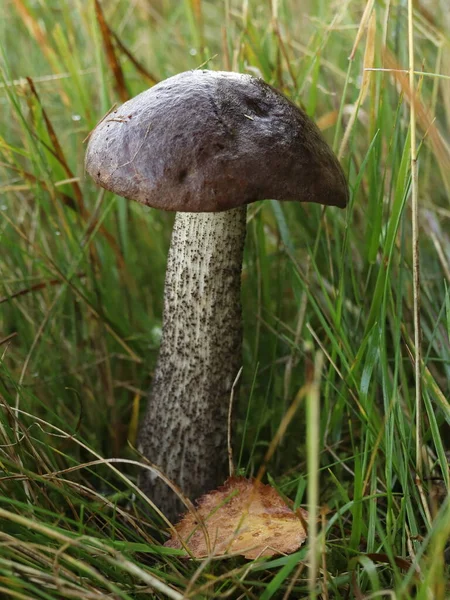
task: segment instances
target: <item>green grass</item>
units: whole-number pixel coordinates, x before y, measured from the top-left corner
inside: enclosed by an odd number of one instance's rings
[[[411,120],[408,70],[408,4],[397,0],[369,2],[373,16],[360,27],[365,2],[201,0],[103,1],[103,37],[94,1],[0,0],[0,596],[11,598],[305,598],[444,598],[450,594],[449,584],[450,288],[450,157],[448,131],[450,120],[450,23],[446,1],[414,2],[415,122]],[[160,546],[165,537],[160,521],[137,499],[136,411],[143,408],[159,345],[165,264],[173,216],[139,206],[97,189],[83,172],[84,138],[110,106],[164,78],[207,62],[208,68],[257,73],[304,106],[339,153],[350,183],[351,201],[346,211],[268,201],[250,207],[242,293],[245,323],[244,366],[237,407],[240,419],[234,432],[236,461],[247,476],[256,474],[287,410],[323,359],[323,367],[267,465],[267,478],[299,505],[316,497],[319,533],[294,555],[250,563],[233,557],[193,563]],[[416,403],[411,195],[411,140],[417,135],[419,223],[422,352],[420,404]],[[309,547],[318,551],[317,583],[308,579]],[[315,441],[306,428],[319,431],[319,456],[311,456]],[[310,409],[319,396],[320,413]],[[106,52],[104,37],[115,50]],[[422,411],[418,429],[415,411]]]

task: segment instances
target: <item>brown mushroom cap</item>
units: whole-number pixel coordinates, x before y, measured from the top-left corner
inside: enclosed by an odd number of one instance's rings
[[[91,134],[86,157],[86,169],[99,185],[121,196],[161,209],[188,212],[210,212],[226,210],[259,200],[266,199],[311,202],[345,207],[348,197],[347,184],[339,162],[316,126],[305,113],[279,92],[260,79],[239,73],[197,70],[182,73],[163,81],[124,104],[105,118]]]

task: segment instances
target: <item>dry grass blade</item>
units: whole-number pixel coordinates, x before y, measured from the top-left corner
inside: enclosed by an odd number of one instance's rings
[[[1,166],[20,174],[23,179],[34,185],[39,185],[43,190],[47,191],[50,195],[54,194],[58,198],[73,211],[79,212],[79,207],[71,196],[56,189],[50,189],[45,181],[28,172],[21,168],[6,163],[0,162]],[[87,235],[98,228],[99,234],[103,236],[107,241],[111,248],[114,252],[119,268],[124,269],[125,265],[121,250],[114,236],[108,231],[104,225],[98,225],[98,219],[92,219],[90,213],[84,208],[81,216],[82,216],[86,222],[90,222]],[[6,219],[6,214],[2,216]]]
[[[0,346],[5,344],[18,335],[17,332],[14,332],[1,339],[0,340]]]
[[[36,40],[42,52],[50,64],[54,67],[57,65],[57,60],[56,55],[52,47],[48,43],[48,38],[41,25],[33,16],[23,0],[14,0],[14,4],[16,9],[23,21],[32,37]]]
[[[0,166],[4,167],[12,171],[17,173],[27,182],[34,185],[39,185],[40,187],[51,195],[52,191],[44,180],[39,178],[35,175],[27,171],[22,168],[2,162],[0,162]],[[71,209],[78,212],[78,208],[73,198],[62,192],[55,190],[56,196],[66,205]]]
[[[374,4],[374,0],[369,0],[366,4],[360,23],[357,34],[355,38],[352,50],[349,57],[350,60],[354,60],[358,46],[364,34],[364,32],[367,26],[372,14]]]
[[[195,19],[197,29],[200,40],[200,45],[203,50],[204,44],[203,23],[203,19],[202,0],[190,0],[191,8],[193,15]]]
[[[411,108],[414,103],[414,110],[416,126],[419,125],[422,131],[428,137],[440,168],[441,175],[446,187],[447,193],[450,193],[450,151],[437,127],[435,120],[428,112],[424,104],[416,93],[411,89],[409,79],[409,71],[403,70],[389,48],[384,48],[383,53],[383,60],[384,64],[395,79]]]
[[[201,0],[191,0],[191,4],[192,6],[193,12],[198,23],[202,22],[202,4]]]
[[[0,298],[0,304],[10,301],[11,299],[44,289],[50,286],[61,285],[59,284],[65,283],[63,280],[55,278],[50,280],[35,284],[26,288],[20,290],[6,297]],[[80,278],[85,276],[85,272],[80,272],[75,275],[75,277]]]
[[[47,84],[53,84],[57,81],[68,79],[72,77],[71,73],[65,72],[67,73],[58,73],[56,74],[33,77],[34,84],[44,85]],[[14,86],[21,87],[26,84],[26,79],[23,78],[13,79],[13,80],[0,83],[0,89]],[[80,70],[78,74],[81,76],[91,75],[89,74],[95,73],[95,69],[91,68]]]
[[[231,390],[229,403],[228,416],[227,423],[228,421],[227,434],[228,460],[229,460],[229,477],[233,476],[235,473],[233,458],[232,444],[231,440],[232,436],[232,416],[234,400],[235,391],[242,373],[243,368],[241,367],[235,379]]]
[[[158,79],[144,67],[141,62],[139,62],[123,43],[116,33],[110,29],[110,33],[114,39],[117,46],[121,51],[130,61],[136,69],[150,85],[154,85],[158,83]]]
[[[437,403],[444,414],[446,420],[450,425],[450,401],[439,386],[429,368],[424,363],[422,358],[421,369],[424,375],[424,379],[429,386],[436,398]],[[406,327],[403,323],[401,328],[402,334],[406,342],[411,361],[415,355],[415,345],[408,332]]]
[[[27,81],[30,87],[31,91],[37,102],[41,110],[49,137],[52,143],[54,151],[54,155],[62,166],[66,174],[67,178],[71,179],[73,183],[71,183],[78,206],[81,214],[84,214],[84,204],[83,197],[80,186],[68,164],[52,123],[41,101],[33,81],[31,77],[26,77]]]
[[[32,243],[27,234],[20,228],[4,213],[0,213],[2,216],[17,233],[20,237],[36,250],[36,254],[41,254],[54,271],[61,277],[67,285],[69,285],[76,295],[85,302],[89,310],[98,321],[103,321],[103,326],[122,347],[125,350],[132,361],[138,364],[142,362],[142,360],[132,349],[126,342],[117,332],[111,324],[103,320],[99,312],[92,303],[89,302],[81,290],[72,284],[71,278],[75,276],[74,272],[69,279],[59,270],[57,266],[50,257],[42,253],[38,247]],[[121,256],[121,261],[123,265],[123,259]]]
[[[356,120],[360,106],[364,103],[369,89],[370,79],[370,72],[366,70],[374,67],[376,32],[376,16],[374,10],[370,15],[367,31],[367,38],[363,64],[363,73],[361,86],[359,96],[354,104],[352,113],[347,124],[338,155],[341,159],[343,155]]]
[[[260,482],[264,474],[268,464],[274,454],[284,435],[289,425],[293,419],[302,401],[305,397],[309,389],[309,385],[307,384],[300,389],[283,417],[277,430],[271,441],[268,449],[265,454],[263,462],[258,471],[256,479]]]
[[[386,554],[382,553],[369,553],[365,555],[374,562],[382,564],[382,563],[389,564],[391,561],[390,557]],[[391,558],[399,568],[406,571],[412,566],[412,561],[396,556]]]
[[[277,6],[274,2],[272,9],[272,26],[274,34],[277,38],[279,47],[282,55],[284,59],[287,70],[292,81],[293,89],[297,92],[297,78],[292,68],[293,59],[289,55],[281,32],[278,20],[278,15]]]
[[[414,343],[415,347],[414,358],[415,386],[415,424],[416,446],[416,482],[423,507],[429,523],[431,526],[431,516],[426,497],[422,486],[423,472],[422,446],[423,442],[422,429],[423,425],[422,392],[422,347],[420,281],[419,228],[419,181],[417,157],[415,95],[414,54],[413,17],[412,0],[408,0],[408,43],[409,65],[409,88],[411,100],[410,115],[411,145],[410,153],[411,169],[412,238],[413,288],[413,311]]]
[[[183,600],[184,596],[160,580],[149,573],[106,545],[95,539],[86,536],[82,536],[77,539],[69,536],[62,532],[37,522],[33,521],[22,516],[0,508],[0,517],[5,520],[30,528],[35,531],[63,544],[67,547],[82,547],[84,551],[91,555],[95,555],[101,552],[106,561],[123,569],[127,572],[156,590],[175,600]]]
[[[113,41],[114,37],[105,19],[103,11],[99,0],[95,0],[95,11],[102,37],[107,60],[115,80],[115,88],[122,102],[126,102],[130,97],[129,93],[127,89],[122,68],[116,54]]]

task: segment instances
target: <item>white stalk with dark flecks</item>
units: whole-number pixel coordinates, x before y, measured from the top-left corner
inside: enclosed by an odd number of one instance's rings
[[[240,294],[241,274],[246,227],[246,207],[218,213],[177,213],[174,226],[166,274],[162,339],[159,357],[153,380],[147,411],[139,436],[139,449],[151,462],[155,464],[192,500],[222,484],[227,474],[227,417],[231,389],[241,364],[242,331]],[[147,471],[141,477],[140,486],[168,518],[174,518],[182,506],[173,491],[158,477]]]

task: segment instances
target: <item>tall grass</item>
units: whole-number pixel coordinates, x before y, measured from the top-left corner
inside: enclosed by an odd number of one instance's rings
[[[450,19],[445,1],[353,1],[137,0],[130,2],[0,0],[0,52],[0,596],[15,598],[302,598],[443,598],[448,595],[450,516],[449,488],[450,360]],[[242,295],[245,323],[244,366],[237,406],[240,415],[234,436],[240,471],[255,475],[285,415],[305,383],[315,381],[307,401],[300,406],[266,468],[269,480],[298,505],[306,505],[308,481],[315,485],[309,499],[319,498],[317,532],[295,555],[252,562],[226,558],[193,562],[160,545],[165,538],[161,520],[139,497],[136,480],[139,458],[132,447],[159,346],[165,264],[173,216],[134,204],[96,188],[83,172],[84,138],[109,107],[139,93],[158,80],[199,65],[258,74],[306,108],[340,156],[350,181],[351,201],[347,211],[269,201],[250,206]],[[417,200],[417,230],[413,228],[412,197]],[[320,411],[310,409],[319,396]]]

